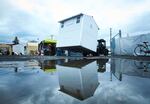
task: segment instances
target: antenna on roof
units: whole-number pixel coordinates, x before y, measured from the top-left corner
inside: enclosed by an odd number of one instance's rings
[[[52,41],[54,36],[54,35],[50,35],[51,39]]]

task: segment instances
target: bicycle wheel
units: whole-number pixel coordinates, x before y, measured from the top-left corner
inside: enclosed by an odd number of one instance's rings
[[[137,46],[134,50],[135,55],[139,56],[143,56],[147,54],[145,53],[147,49],[143,46]]]
[[[146,56],[147,55],[150,56],[150,45],[148,45],[147,52]]]
[[[140,61],[134,61],[134,65],[135,65],[137,69],[144,69],[144,62]]]

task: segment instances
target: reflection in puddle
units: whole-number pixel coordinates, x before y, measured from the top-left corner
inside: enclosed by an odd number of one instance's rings
[[[56,60],[46,60],[42,62],[40,62],[41,69],[45,72],[50,73],[52,74],[56,72]]]
[[[150,62],[146,61],[129,60],[126,59],[111,59],[111,70],[114,75],[118,80],[122,81],[123,77],[122,79],[122,74],[128,75],[131,76],[135,76],[147,78],[150,78]]]
[[[72,104],[100,104],[98,103],[105,104],[118,104],[122,103],[129,104],[149,104],[150,100],[150,82],[149,84],[150,78],[150,62],[146,61],[141,61],[122,59],[115,59],[107,60],[109,59],[91,60],[86,59],[78,60],[72,60],[68,59],[66,60],[53,60],[41,61],[39,62],[34,60],[28,61],[20,61],[4,62],[0,62],[0,104],[67,104],[65,103]]]
[[[5,73],[6,74],[14,72],[17,73],[18,73],[22,74],[20,73],[25,74],[32,74],[38,72],[39,72],[40,68],[38,61],[34,60],[29,60],[31,61],[16,61],[10,62],[12,61],[8,62],[0,62],[0,74],[3,75]]]
[[[47,73],[51,73],[52,75],[57,72],[56,65],[59,64],[63,63],[67,60],[60,59],[62,60],[46,60],[42,61],[44,60],[40,61],[39,60],[39,64],[42,70]]]
[[[106,71],[106,63],[110,60],[108,59],[99,59],[98,61],[97,59],[98,71],[99,72],[101,72],[102,73]]]
[[[78,99],[83,100],[89,97],[93,96],[94,93],[99,84],[98,79],[97,67],[96,66],[96,61],[93,62],[93,60],[72,60],[57,66],[58,72],[59,81],[60,89],[61,92],[68,94]]]

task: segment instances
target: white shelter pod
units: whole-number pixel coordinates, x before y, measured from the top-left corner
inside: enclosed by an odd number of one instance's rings
[[[99,30],[98,26],[95,21],[93,17],[93,16],[86,15],[81,13],[81,14],[76,15],[69,18],[65,19],[61,21],[59,21],[60,25],[59,32],[57,47],[65,50],[65,49],[67,50],[79,52],[88,52],[86,53],[92,52],[96,52],[97,42],[98,30]]]

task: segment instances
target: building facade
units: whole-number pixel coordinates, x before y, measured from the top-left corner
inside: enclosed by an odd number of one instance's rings
[[[12,51],[13,44],[1,43],[0,44],[0,55],[12,55],[12,53],[13,49]]]
[[[26,55],[38,55],[38,42],[36,41],[31,41],[27,42],[27,44],[25,48]]]

